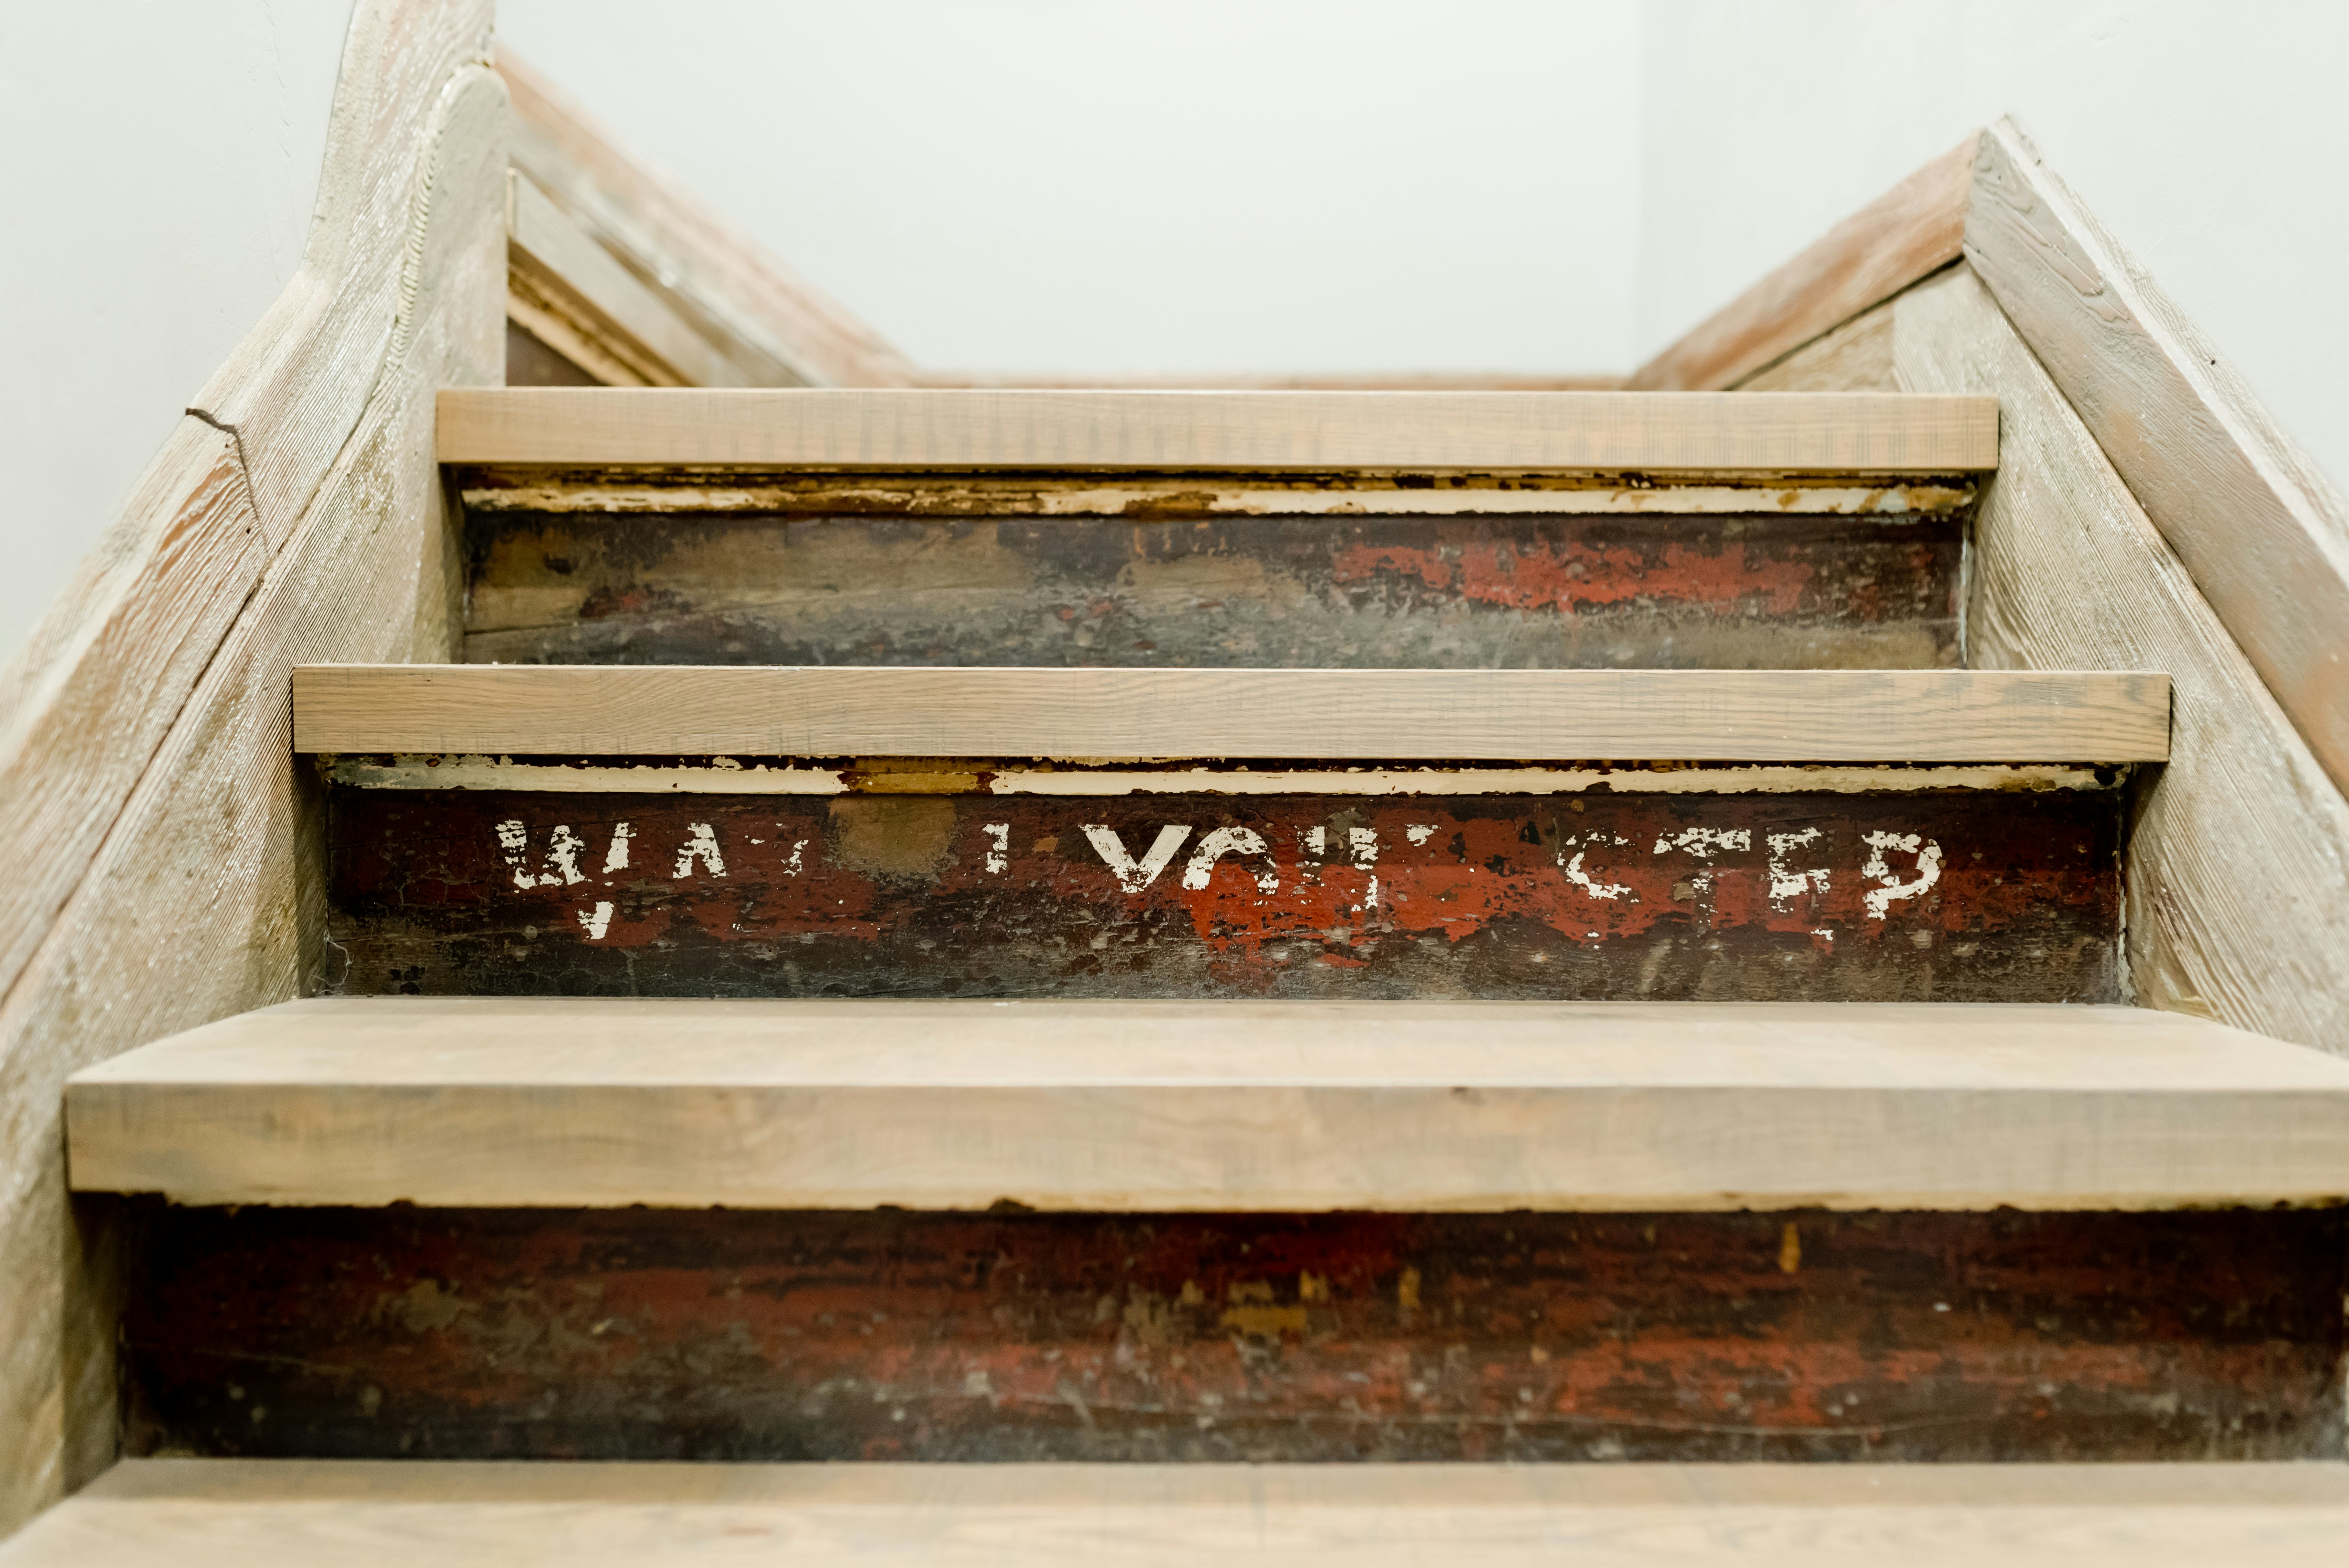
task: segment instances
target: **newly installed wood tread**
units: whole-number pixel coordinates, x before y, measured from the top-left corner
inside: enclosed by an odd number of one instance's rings
[[[1840,1568],[1994,1563],[2023,1568],[2208,1568],[2209,1564],[2337,1564],[2349,1532],[2349,1467],[2333,1463],[2000,1465],[783,1465],[151,1460],[125,1461],[0,1549],[0,1568],[240,1568],[285,1563],[328,1568],[510,1568],[518,1564],[605,1565],[919,1563],[947,1568],[1079,1564],[1426,1564]]]
[[[2178,1014],[2067,1006],[386,998],[310,999],[227,1019],[119,1057],[72,1079],[67,1103],[71,1183],[81,1191],[157,1191],[187,1203],[984,1208],[1003,1199],[1040,1209],[1112,1211],[1712,1210],[1746,1208],[2133,1208],[2213,1202],[2317,1202],[2349,1195],[2349,1062]]]
[[[2126,762],[2166,759],[2170,720],[2168,676],[2129,672],[911,668],[876,667],[457,665],[306,665],[293,672],[294,746],[302,752],[1106,758],[1288,758],[1470,760],[1631,759],[1888,762],[1996,761]]]
[[[1955,474],[1996,467],[1997,405],[1991,397],[1870,394],[1277,392],[836,389],[532,388],[444,389],[438,408],[439,457],[444,464],[919,469],[1316,470],[1334,469],[1754,473]]]

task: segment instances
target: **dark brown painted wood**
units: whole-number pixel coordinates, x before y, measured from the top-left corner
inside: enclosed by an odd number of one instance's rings
[[[1393,996],[2109,1002],[2119,1000],[2119,790],[1427,797],[1173,794],[1079,798],[1011,795],[682,796],[341,789],[331,801],[331,948],[348,966],[329,981],[343,993]]]
[[[132,1452],[345,1457],[764,1460],[2337,1460],[2344,1439],[2342,1212],[1174,1216],[249,1209],[156,1211],[124,1326]]]
[[[1945,667],[1958,664],[1956,596],[1962,517],[1721,516],[1206,516],[1160,507],[1133,517],[912,516],[476,512],[471,521],[466,657],[472,662],[1415,667]]]

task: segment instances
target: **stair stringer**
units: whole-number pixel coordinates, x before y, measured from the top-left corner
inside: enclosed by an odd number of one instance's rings
[[[0,850],[11,870],[0,917],[0,1536],[92,1477],[116,1456],[113,1242],[105,1212],[68,1208],[60,1118],[62,1082],[74,1069],[193,1024],[295,995],[316,963],[324,930],[313,868],[320,791],[291,753],[285,693],[291,665],[321,658],[445,658],[455,638],[459,563],[433,450],[433,394],[442,386],[496,384],[502,377],[507,95],[488,62],[492,8],[486,0],[361,0],[346,43],[317,206],[301,271],[190,410],[105,537],[0,683]]]

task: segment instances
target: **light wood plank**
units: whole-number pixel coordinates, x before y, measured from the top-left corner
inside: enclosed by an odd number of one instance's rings
[[[512,387],[450,390],[442,397],[438,446],[443,463],[515,465],[706,465],[757,468],[1219,469],[1261,471],[1354,469],[1599,472],[1955,474],[1996,467],[1997,410],[1992,399],[1832,394],[1477,393],[968,390],[723,390]]]
[[[1759,282],[1638,370],[1628,382],[1633,389],[1709,391],[1733,387],[1765,366],[1959,258],[1966,224],[1978,133],[1901,182]]]
[[[743,229],[620,147],[605,129],[499,40],[496,64],[512,96],[513,163],[595,238],[629,259],[640,278],[666,281],[657,285],[670,304],[722,341],[726,355],[753,384],[771,386],[895,386],[908,383],[912,368],[873,329],[786,268]]]
[[[2309,745],[2335,784],[2349,789],[2349,507],[2285,436],[2237,374],[2092,219],[2008,122],[1982,139],[1965,250],[1975,269]]]
[[[2111,1007],[1856,1005],[629,1000],[374,998],[304,1001],[212,1025],[86,1070],[68,1088],[68,1137],[78,1191],[159,1191],[182,1203],[985,1208],[997,1201],[1074,1211],[1681,1211],[1785,1208],[2116,1208],[2337,1200],[2349,1194],[2349,1062],[2175,1014]]]
[[[772,1465],[130,1460],[0,1553],[4,1568],[120,1568],[165,1561],[192,1568],[299,1562],[347,1568],[510,1568],[513,1564],[922,1563],[933,1568],[1143,1564],[1475,1563],[1492,1568],[1636,1568],[1699,1563],[1764,1568],[2008,1563],[2019,1568],[2205,1568],[2215,1563],[2336,1564],[2349,1521],[2349,1468],[2338,1464],[2088,1465]]]
[[[751,385],[751,380],[663,300],[622,266],[519,170],[509,170],[506,210],[510,269],[509,315],[574,362],[593,367],[597,361],[617,361],[623,377],[605,378],[621,385],[740,387]]]
[[[62,1080],[78,1067],[176,1029],[297,994],[320,930],[318,889],[306,873],[317,789],[290,756],[283,692],[290,665],[307,659],[447,656],[459,564],[429,443],[433,387],[496,378],[506,265],[498,198],[505,164],[503,88],[482,64],[491,9],[471,0],[364,0],[351,15],[311,235],[298,275],[206,390],[26,659],[11,670],[0,765],[6,774],[6,1002],[0,1013],[0,1534],[109,1461],[117,1450],[113,1249],[105,1218],[68,1208],[60,1125]]]
[[[1476,760],[1634,759],[1794,761],[2147,761],[2168,755],[2168,681],[2164,675],[1893,671],[1166,670],[712,666],[346,665],[305,667],[294,675],[295,748],[305,752],[476,752],[572,756],[733,754],[800,757],[1278,758]]]
[[[1896,302],[1896,359],[1903,384],[1925,389],[1993,389],[2012,414],[2005,463],[1976,515],[1968,633],[1970,662],[1996,669],[2157,666],[2175,672],[2176,717],[2169,765],[2150,779],[2131,829],[2127,918],[2131,978],[2141,1001],[2212,1015],[2236,1026],[2349,1055],[2349,806],[2178,558],[2147,518],[2035,356],[1978,280],[1963,266]]]

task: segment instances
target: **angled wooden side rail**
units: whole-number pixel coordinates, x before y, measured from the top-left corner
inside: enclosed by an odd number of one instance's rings
[[[305,752],[679,755],[1457,759],[1638,758],[1769,761],[2159,761],[2168,755],[2168,678],[2160,674],[1945,671],[1601,671],[974,669],[914,667],[382,665],[306,667],[294,677],[295,748]]]
[[[506,211],[509,258],[508,316],[533,335],[609,386],[733,387],[757,384],[666,299],[631,273],[519,170],[509,170]]]

